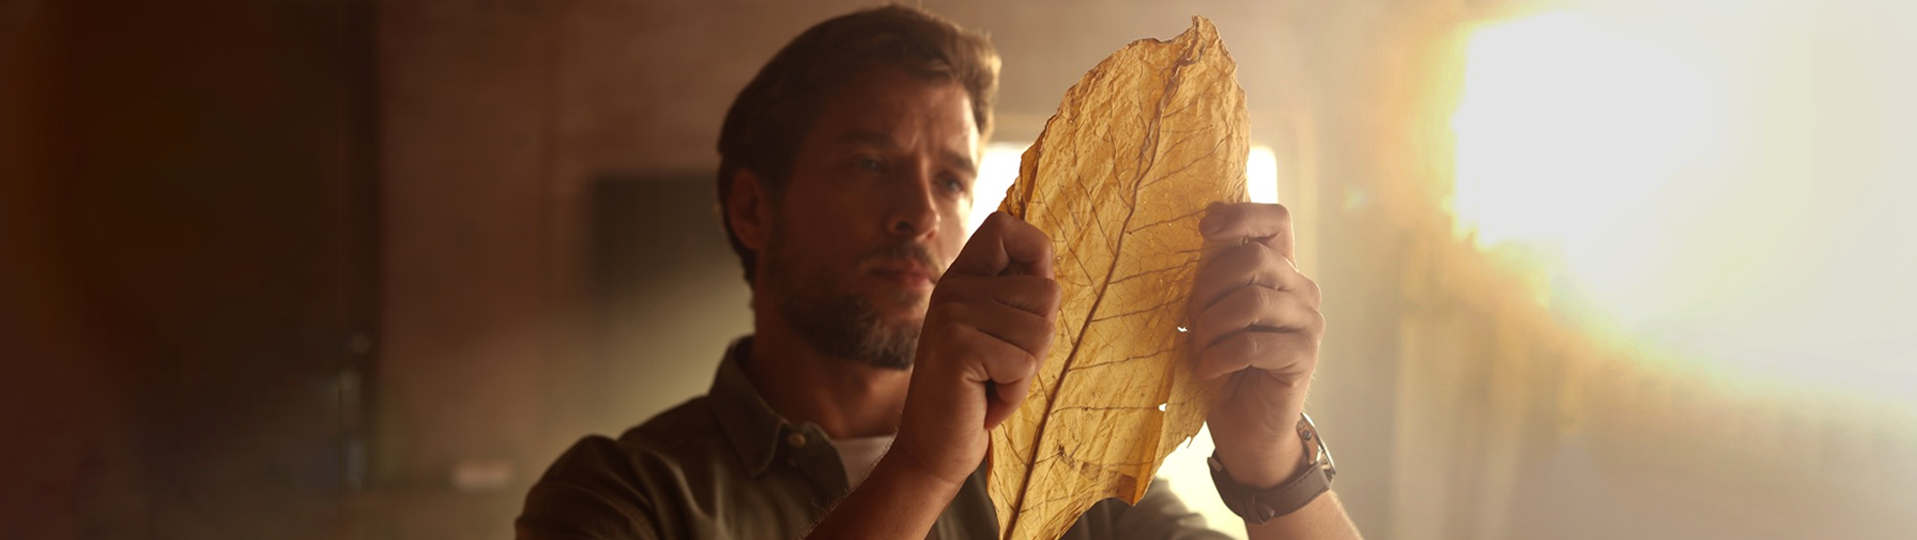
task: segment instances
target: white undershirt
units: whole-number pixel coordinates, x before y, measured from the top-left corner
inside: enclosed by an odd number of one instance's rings
[[[833,447],[837,450],[847,477],[848,488],[856,488],[870,473],[878,461],[886,452],[895,438],[891,436],[879,436],[832,441]]]

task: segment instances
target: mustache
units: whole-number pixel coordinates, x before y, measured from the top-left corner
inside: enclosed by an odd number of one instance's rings
[[[860,267],[868,269],[879,264],[888,262],[905,261],[915,262],[929,274],[930,281],[937,284],[945,269],[933,256],[923,244],[909,242],[872,251],[860,258]]]

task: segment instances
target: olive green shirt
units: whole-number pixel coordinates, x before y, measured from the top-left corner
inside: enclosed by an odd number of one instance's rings
[[[787,422],[769,408],[746,377],[742,364],[749,356],[750,336],[736,342],[723,359],[709,393],[659,415],[615,439],[587,436],[567,450],[531,489],[515,528],[519,539],[799,539],[849,490],[839,456],[819,426]],[[1135,507],[1113,498],[1094,505],[1062,538],[1070,540],[1221,540],[1228,537],[1204,528],[1202,517],[1189,512],[1158,480]],[[965,484],[937,520],[928,537],[935,540],[994,539],[998,530],[982,466]]]

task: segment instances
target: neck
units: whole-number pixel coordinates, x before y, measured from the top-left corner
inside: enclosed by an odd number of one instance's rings
[[[909,383],[910,371],[875,367],[860,361],[823,355],[817,351],[770,309],[755,309],[756,332],[745,369],[748,378],[772,410],[790,422],[814,422],[835,440],[890,435],[896,432]]]

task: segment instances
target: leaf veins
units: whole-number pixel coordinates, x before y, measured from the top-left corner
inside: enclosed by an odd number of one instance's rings
[[[1108,57],[1068,91],[1059,110],[1022,160],[1021,173],[1000,208],[1033,224],[1053,238],[1062,297],[1057,337],[1024,404],[992,433],[988,488],[1000,518],[1001,540],[1055,540],[1091,505],[1110,496],[1137,503],[1165,456],[1199,430],[1217,387],[1195,380],[1187,334],[1179,332],[1196,268],[1205,246],[1196,225],[1212,201],[1244,201],[1248,115],[1231,60],[1210,21],[1194,16],[1193,27],[1172,41],[1138,40]]]

